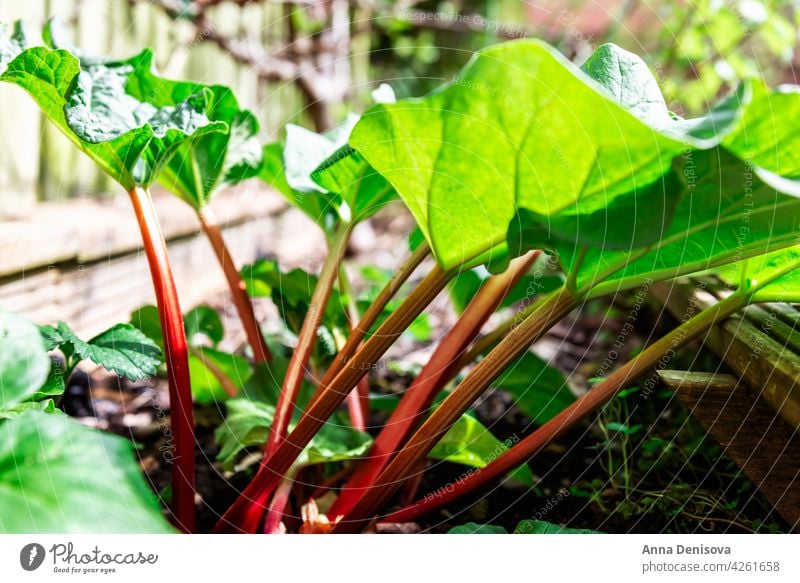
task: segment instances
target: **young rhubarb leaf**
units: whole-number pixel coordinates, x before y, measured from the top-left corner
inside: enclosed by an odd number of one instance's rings
[[[44,341],[37,327],[19,315],[0,309],[0,381],[0,409],[7,409],[35,394],[45,382],[51,367]]]
[[[296,125],[288,124],[285,145],[273,144],[264,148],[264,164],[260,177],[283,194],[290,203],[301,210],[328,234],[332,233],[338,221],[357,222],[366,219],[395,197],[394,191],[384,177],[373,169],[362,156],[346,145],[351,131],[359,117],[351,114],[341,125],[323,134],[319,134]]]
[[[550,366],[532,352],[526,352],[516,361],[509,366],[506,370],[492,385],[495,389],[503,390],[514,397],[515,405],[528,417],[537,424],[542,425],[551,419],[575,401],[575,397],[570,390],[566,379],[561,372]]]
[[[83,341],[71,330],[67,324],[62,321],[55,327],[47,326],[41,330],[47,341],[49,351],[58,347],[68,359],[89,360],[121,376],[134,380],[145,379],[155,375],[162,358],[162,352],[158,345],[131,324],[118,324],[88,341]]]
[[[431,451],[428,455],[429,458],[463,465],[473,468],[483,468],[498,457],[515,442],[511,439],[502,442],[497,438],[479,421],[468,413],[463,415],[447,432]],[[534,482],[533,475],[527,464],[523,464],[514,471],[510,475],[523,484],[532,486]]]
[[[215,438],[221,448],[217,458],[225,469],[232,470],[240,453],[247,447],[260,446],[265,442],[274,414],[274,406],[264,402],[241,398],[228,400],[226,404],[228,412],[224,422],[216,429]],[[344,424],[331,422],[325,424],[297,459],[296,464],[302,466],[355,459],[366,454],[372,442],[371,438],[365,433],[355,430]]]
[[[262,162],[262,147],[258,137],[259,125],[254,115],[250,112],[239,108],[237,101],[229,89],[219,86],[211,86],[211,104],[208,110],[209,119],[216,123],[226,123],[228,131],[207,133],[182,143],[159,176],[159,183],[198,210],[203,208],[221,188],[234,185],[259,174]]]
[[[87,428],[64,416],[48,414],[40,411],[30,411],[0,423],[0,482],[4,485],[0,492],[0,533],[168,533],[173,531],[163,516],[155,497],[142,476],[129,440]]]
[[[326,194],[306,193],[296,190],[287,182],[283,157],[284,146],[279,143],[273,143],[265,146],[263,150],[263,164],[258,178],[279,192],[293,206],[297,208],[318,225],[325,232],[332,232],[338,220],[337,209],[332,200]]]

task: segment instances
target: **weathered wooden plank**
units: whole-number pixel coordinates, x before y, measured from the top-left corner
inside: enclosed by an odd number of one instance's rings
[[[658,374],[667,387],[674,391],[714,438],[724,447],[726,454],[730,456],[773,505],[794,530],[800,529],[800,434],[792,430],[758,394],[732,376],[678,371],[662,371]]]
[[[88,262],[129,252],[140,246],[140,233],[125,194],[104,204],[89,200],[77,200],[54,203],[43,203],[38,206],[36,215],[24,221],[0,221],[0,277],[70,261]],[[285,207],[285,201],[277,194],[262,188],[254,182],[220,194],[211,204],[221,224],[235,224],[256,217],[269,215]],[[156,193],[155,202],[164,235],[168,240],[192,235],[198,231],[199,226],[194,212],[187,204],[172,196]]]
[[[755,390],[794,428],[800,428],[800,357],[768,334],[766,327],[756,327],[743,315],[737,314],[711,329],[704,337],[704,344],[721,359],[746,383]],[[651,287],[651,291],[677,318],[683,318],[692,302],[699,310],[708,305],[709,299],[703,294],[696,294],[691,287],[660,284]]]
[[[94,335],[115,322],[126,319],[130,312],[141,305],[155,302],[146,259],[143,252],[137,251],[105,261],[84,262],[54,267],[5,285],[0,285],[0,304],[39,323],[52,323],[58,320],[65,320],[83,335]],[[174,241],[168,247],[182,306],[187,309],[225,290],[225,282],[212,251],[205,238],[199,235]],[[265,217],[229,227],[223,231],[234,258],[243,263],[251,261],[276,237],[277,218]]]

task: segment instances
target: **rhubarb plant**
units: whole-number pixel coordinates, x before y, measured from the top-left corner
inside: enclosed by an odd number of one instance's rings
[[[437,267],[336,375],[321,381],[320,395],[287,438],[287,444],[269,451],[261,471],[218,527],[250,530],[261,520],[257,505],[265,503],[299,447],[303,447],[363,376],[359,371],[381,356],[404,326],[460,271],[482,263],[495,272],[505,271],[514,257],[541,248],[556,256],[566,277],[564,285],[535,301],[520,320],[504,330],[495,346],[415,429],[391,441],[394,447],[372,453],[389,460],[342,492],[354,492],[346,504],[334,505],[335,533],[362,529],[386,503],[473,402],[538,338],[585,299],[702,271],[796,244],[800,215],[794,180],[792,116],[783,117],[798,103],[796,90],[767,90],[756,81],[747,83],[700,119],[684,120],[669,112],[654,78],[639,58],[612,45],[603,46],[579,69],[543,43],[525,40],[492,47],[477,54],[453,82],[425,98],[378,104],[366,112],[351,131],[347,146],[318,166],[318,171],[330,171],[357,154],[388,181],[413,214],[437,262]],[[752,300],[750,292],[741,291],[719,309],[690,324],[691,337]],[[416,419],[430,402],[424,397],[408,411]],[[414,386],[405,397],[411,402],[419,392]],[[666,346],[657,342],[650,356]]]
[[[62,323],[38,331],[14,316],[0,313],[0,332],[11,339],[12,354],[0,353],[3,425],[14,455],[29,440],[28,427],[53,423],[53,434],[78,431],[56,413],[51,400],[79,361],[87,359],[134,379],[157,374],[162,350],[169,380],[176,462],[173,466],[173,522],[184,531],[194,531],[194,451],[192,395],[200,405],[226,401],[227,416],[215,433],[223,470],[248,473],[251,481],[217,524],[216,532],[286,532],[290,510],[302,510],[301,532],[359,532],[379,521],[410,521],[507,474],[530,486],[534,479],[528,460],[653,367],[662,356],[701,336],[709,327],[755,301],[798,300],[800,202],[797,116],[800,94],[796,87],[769,88],[753,78],[697,119],[683,119],[669,110],[658,83],[640,58],[613,45],[603,45],[579,68],[543,42],[522,40],[490,47],[476,54],[456,78],[428,96],[399,100],[384,89],[380,102],[322,135],[290,124],[281,143],[260,145],[257,121],[225,87],[164,79],[155,74],[149,50],[126,60],[90,56],[71,44],[53,22],[44,31],[45,46],[32,46],[20,26],[0,40],[0,78],[28,91],[49,119],[131,195],[159,304],[136,310],[131,325],[118,325],[86,343]],[[653,342],[578,398],[567,378],[529,350],[538,339],[588,300],[712,270],[731,285],[728,296]],[[238,270],[208,207],[220,189],[254,177],[274,188],[322,230],[329,248],[318,275],[297,269],[287,272],[267,258]],[[218,315],[202,305],[183,316],[149,190],[157,182],[193,207],[227,277],[255,362],[221,350],[224,328]],[[355,294],[345,256],[355,226],[389,204],[406,206],[418,224],[407,260],[366,294]],[[374,416],[369,374],[401,335],[419,325],[427,307],[447,288],[458,318],[443,334],[403,393],[379,399],[382,416]],[[508,394],[534,430],[516,440],[477,420],[476,403],[491,388]],[[390,514],[393,502],[413,499],[430,459],[481,469]],[[249,297],[271,297],[289,333],[266,341]],[[45,352],[56,348],[66,360],[60,386]],[[125,463],[119,461],[119,482],[141,493]],[[553,525],[527,520],[518,532],[551,532]],[[103,436],[95,447],[114,449],[113,462],[123,454]],[[497,531],[493,526],[470,524],[461,532]],[[144,528],[160,529],[151,510]],[[499,310],[512,316],[497,324]]]
[[[164,241],[150,196],[149,187],[181,144],[194,137],[228,130],[227,124],[208,118],[215,91],[207,87],[198,88],[194,84],[164,80],[152,72],[152,53],[146,50],[131,59],[116,61],[78,58],[67,50],[31,45],[21,25],[16,25],[14,34],[3,42],[0,80],[15,84],[28,92],[48,119],[103,170],[128,192],[141,233],[150,268],[160,313],[170,380],[170,393],[173,412],[171,418],[176,447],[173,477],[174,517],[179,526],[186,531],[194,531],[194,453],[193,420],[187,349],[179,302]],[[45,41],[54,42],[52,30],[45,29]]]

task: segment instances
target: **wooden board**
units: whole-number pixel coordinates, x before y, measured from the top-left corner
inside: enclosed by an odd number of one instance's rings
[[[789,426],[763,398],[733,376],[727,375],[673,371],[660,371],[659,376],[668,388],[675,391],[681,400],[719,443],[794,530],[800,529],[800,435]]]
[[[704,345],[713,352],[768,403],[794,428],[800,429],[800,356],[792,349],[800,344],[800,339],[793,326],[785,322],[786,306],[775,310],[776,316],[772,319],[760,308],[748,308],[744,313],[735,315],[714,327],[703,337]],[[684,319],[694,305],[694,313],[707,306],[712,299],[706,294],[695,293],[693,286],[678,286],[671,284],[659,284],[651,287],[651,292],[663,303],[676,318]]]

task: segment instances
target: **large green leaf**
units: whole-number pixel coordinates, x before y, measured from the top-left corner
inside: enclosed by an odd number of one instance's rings
[[[0,409],[6,409],[35,394],[46,381],[50,367],[50,360],[47,355],[45,345],[37,327],[22,317],[0,308]]]
[[[62,320],[56,327],[46,326],[41,329],[46,340],[48,350],[59,348],[68,359],[74,357],[80,360],[90,360],[96,364],[132,380],[148,378],[156,374],[163,353],[156,343],[131,324],[118,324],[88,341],[81,340]]]
[[[465,414],[460,417],[428,454],[429,458],[468,466],[474,468],[483,468],[496,459],[513,444],[513,440],[499,441],[483,424],[470,414]],[[526,485],[533,485],[533,475],[527,464],[522,464],[510,475]]]
[[[720,193],[707,192],[708,202],[695,189],[695,181],[704,180],[709,191],[715,181],[730,182],[744,173],[757,175],[783,193],[797,192],[797,186],[770,179],[768,173],[793,178],[799,174],[796,141],[800,93],[795,87],[769,91],[759,82],[747,82],[700,119],[682,120],[669,112],[656,80],[639,57],[612,45],[601,46],[580,70],[547,45],[527,39],[491,47],[478,53],[454,81],[427,97],[374,106],[354,128],[349,144],[393,184],[415,217],[443,268],[482,263],[502,268],[509,250],[512,255],[531,248],[593,247],[624,252],[657,243],[662,237],[676,235],[672,223],[680,207],[713,206]],[[706,149],[727,161],[705,175],[687,165],[685,157]],[[738,198],[749,194],[740,188]]]
[[[0,424],[0,493],[0,533],[166,533],[174,532],[162,515],[155,497],[143,478],[128,440],[84,427],[64,416],[30,411]]]
[[[393,184],[413,213],[443,267],[453,267],[504,247],[507,228],[519,206],[544,217],[587,214],[601,211],[617,199],[641,193],[671,203],[672,193],[652,191],[684,144],[653,129],[616,102],[602,87],[546,44],[524,40],[491,47],[480,52],[459,75],[456,80],[428,97],[378,105],[367,112],[354,130],[349,144]],[[630,243],[628,235],[611,232],[606,239]]]
[[[109,175],[127,189],[137,184],[149,185],[181,143],[190,138],[212,132],[226,131],[226,124],[209,120],[206,113],[213,95],[206,89],[193,92],[170,104],[163,104],[153,99],[160,94],[155,92],[136,93],[140,87],[151,88],[160,81],[151,71],[152,55],[148,50],[128,61],[87,64],[82,67],[79,59],[66,50],[32,46],[15,55],[15,50],[0,50],[0,80],[16,84],[27,91],[49,119],[80,149],[88,155]]]
[[[783,194],[757,176],[752,167],[723,148],[715,148],[707,151],[695,151],[683,157],[684,172],[692,177],[686,184],[687,193],[678,207],[675,217],[662,239],[650,247],[632,251],[592,248],[585,254],[579,272],[578,287],[597,285],[589,295],[597,296],[703,270],[792,245],[800,231],[800,198]],[[572,269],[580,252],[574,244],[559,242],[558,249],[566,269]]]

